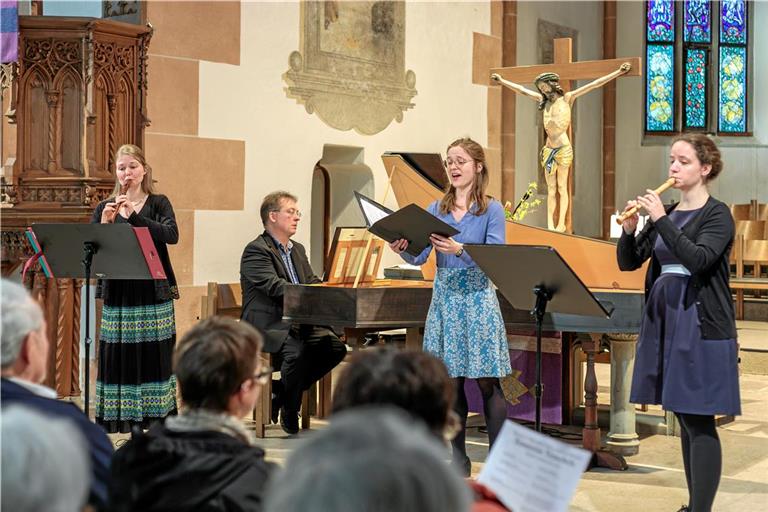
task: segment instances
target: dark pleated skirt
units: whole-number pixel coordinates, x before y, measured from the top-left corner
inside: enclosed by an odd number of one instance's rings
[[[175,322],[173,300],[156,300],[155,286],[152,281],[110,281],[105,296],[99,340],[99,355],[95,410],[96,422],[104,427],[107,432],[130,432],[134,424],[146,429],[151,423],[176,412],[176,382],[172,372],[172,356],[175,343]]]
[[[646,306],[639,336],[630,399],[635,404],[661,404],[665,410],[681,413],[706,415],[725,414],[737,415],[741,414],[737,358],[737,344],[735,339],[716,340],[702,339],[698,314],[695,304],[685,309],[684,298],[689,277],[675,274],[663,274],[653,285]]]

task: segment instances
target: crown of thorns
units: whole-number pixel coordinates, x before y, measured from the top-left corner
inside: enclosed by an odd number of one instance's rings
[[[534,83],[555,81],[559,82],[560,78],[558,74],[553,72],[546,72],[542,73],[535,78]]]

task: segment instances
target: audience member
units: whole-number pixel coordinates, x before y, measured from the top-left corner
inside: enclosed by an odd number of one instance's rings
[[[135,432],[132,439],[116,452],[112,467],[113,480],[110,489],[110,500],[114,511],[174,512],[195,511],[258,511],[262,509],[262,491],[273,466],[265,461],[263,450],[255,445],[252,433],[246,430],[240,419],[255,406],[263,384],[271,377],[272,369],[261,365],[260,353],[263,341],[261,335],[247,323],[220,317],[212,317],[197,324],[178,342],[173,359],[173,368],[179,386],[182,405],[179,415],[168,417],[164,424],[155,424],[145,433]]]
[[[77,406],[70,402],[57,400],[55,391],[41,384],[44,380],[47,372],[49,348],[45,321],[41,309],[22,286],[16,283],[3,279],[0,283],[2,330],[0,336],[2,367],[2,384],[0,388],[0,398],[4,412],[6,407],[13,404],[21,404],[50,416],[65,418],[72,421],[87,442],[90,454],[93,477],[90,492],[89,503],[99,510],[106,502],[110,460],[113,452],[112,444],[103,430],[89,420]]]
[[[271,512],[303,512],[313,510],[328,512],[465,512],[470,509],[471,499],[470,492],[456,471],[447,462],[446,452],[424,427],[395,408],[360,408],[335,415],[329,427],[317,433],[291,454],[284,469],[275,476],[268,486],[265,508]]]
[[[358,352],[352,357],[349,364],[340,374],[333,397],[333,413],[371,405],[394,406],[410,414],[412,418],[424,423],[432,434],[445,442],[451,441],[461,428],[460,420],[452,409],[455,398],[455,389],[445,366],[441,360],[426,352],[397,350],[390,348],[378,348]],[[475,501],[472,512],[495,512],[507,510],[490,490],[475,481],[468,481],[475,494]]]
[[[340,373],[334,392],[332,410],[335,413],[362,406],[373,405],[385,405],[398,407],[420,421],[438,438],[443,439],[457,424],[451,410],[455,399],[455,389],[444,364],[434,356],[420,351],[406,351],[389,348],[375,348],[355,353],[350,362]]]
[[[2,510],[17,512],[74,512],[83,510],[87,498],[90,481],[90,468],[85,444],[81,434],[69,419],[49,417],[43,413],[22,405],[6,406],[0,416],[0,430],[2,459],[0,464],[2,501]]]

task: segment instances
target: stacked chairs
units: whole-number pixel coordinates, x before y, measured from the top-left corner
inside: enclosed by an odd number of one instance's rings
[[[756,200],[752,200],[749,204],[731,204],[730,209],[735,221],[735,238],[730,260],[732,268],[732,287],[736,292],[736,311],[738,319],[743,319],[744,313],[744,290],[752,290],[754,296],[759,296],[758,289],[765,289],[764,283],[753,281],[764,278],[764,271],[768,272],[768,204],[758,204]]]

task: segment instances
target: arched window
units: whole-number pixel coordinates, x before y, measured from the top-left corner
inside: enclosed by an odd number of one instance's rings
[[[749,126],[748,97],[750,88],[748,81],[749,46],[748,13],[751,3],[746,0],[647,0],[646,5],[646,57],[645,132],[649,134],[668,134],[690,131],[702,131],[724,135],[747,135]]]

